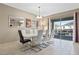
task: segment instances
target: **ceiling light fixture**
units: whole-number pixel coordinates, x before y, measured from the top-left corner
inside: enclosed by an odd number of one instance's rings
[[[39,9],[39,13],[37,17],[35,18],[39,19],[42,19],[42,16],[40,16],[40,6],[37,8]]]

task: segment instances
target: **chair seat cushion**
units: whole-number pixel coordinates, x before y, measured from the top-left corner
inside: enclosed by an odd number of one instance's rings
[[[30,39],[26,39],[23,41],[27,42],[32,41]]]
[[[30,39],[26,39],[24,40],[21,41],[20,39],[21,44],[22,42],[23,44],[31,41]]]

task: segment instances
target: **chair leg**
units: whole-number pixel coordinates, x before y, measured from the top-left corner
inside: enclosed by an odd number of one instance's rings
[[[39,48],[37,45],[33,46],[32,44],[30,45],[32,50],[36,52],[38,52],[43,49]],[[34,48],[35,48],[35,49],[34,50]]]
[[[33,46],[30,41],[29,44],[21,44],[23,45],[22,49],[23,47],[23,51],[25,51],[30,49],[36,52],[38,52],[42,50],[42,49],[37,46],[38,45]],[[28,47],[27,48],[27,49],[24,48]]]
[[[31,49],[36,52],[38,52],[42,50],[43,49],[39,49],[41,48],[34,46],[36,47],[32,47]],[[35,48],[35,49],[34,50],[34,48]]]
[[[42,50],[41,48],[38,47],[38,45],[33,45],[31,44],[31,49],[36,52],[38,52]],[[31,42],[30,42],[31,43]]]

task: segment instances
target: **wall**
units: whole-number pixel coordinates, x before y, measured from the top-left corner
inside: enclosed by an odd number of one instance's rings
[[[18,31],[17,32],[18,28],[19,27],[10,28],[8,25],[8,19],[9,21],[8,17],[11,16],[23,17],[31,19],[34,19],[36,17],[32,14],[24,11],[18,10],[20,9],[13,8],[3,4],[0,4],[0,44],[3,43],[11,42],[12,41],[19,40]]]

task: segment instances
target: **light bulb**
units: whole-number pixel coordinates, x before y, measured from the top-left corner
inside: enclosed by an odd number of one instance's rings
[[[42,16],[38,16],[35,18],[39,19],[42,19]]]

